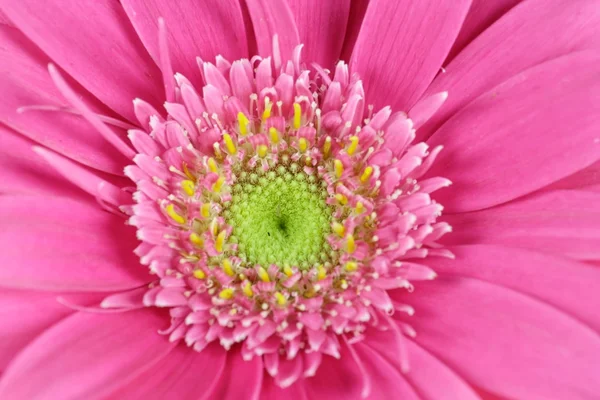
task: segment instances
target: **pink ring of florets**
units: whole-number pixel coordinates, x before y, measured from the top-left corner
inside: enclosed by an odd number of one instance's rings
[[[442,177],[418,181],[427,172],[441,148],[429,152],[426,143],[411,144],[415,136],[413,122],[403,113],[392,114],[388,106],[373,115],[370,107],[366,118],[362,81],[348,73],[347,65],[340,61],[333,75],[315,65],[311,70],[300,63],[300,46],[291,61],[281,66],[277,57],[229,62],[218,56],[216,64],[202,63],[200,67],[206,84],[200,94],[184,76],[176,74],[175,100],[165,104],[166,118],[141,99],[134,102],[137,117],[147,122],[148,132],[133,129],[128,135],[138,153],[125,172],[136,184],[135,205],[126,209],[142,243],[135,251],[158,279],[147,288],[144,305],[170,308],[171,326],[165,332],[173,342],[182,339],[199,352],[215,340],[226,349],[241,342],[243,357],[263,356],[266,369],[280,386],[288,386],[300,377],[314,375],[323,354],[339,358],[340,338],[349,343],[361,340],[367,328],[392,329],[400,337],[402,333],[390,318],[395,310],[412,313],[411,307],[391,301],[387,291],[400,288],[412,289],[410,281],[436,277],[431,269],[408,260],[433,254],[451,256],[435,242],[451,229],[447,224],[436,222],[443,207],[431,200],[430,193],[451,183]],[[337,256],[327,262],[304,268],[292,265],[255,265],[236,256],[237,244],[228,242],[233,230],[221,214],[231,199],[231,189],[239,178],[235,171],[289,167],[290,162],[300,166],[303,172],[325,182],[333,218],[327,242]]]

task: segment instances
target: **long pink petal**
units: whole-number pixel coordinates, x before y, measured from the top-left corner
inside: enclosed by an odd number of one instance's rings
[[[254,31],[259,55],[264,57],[272,55],[273,43],[273,36],[277,35],[283,62],[286,60],[291,60],[293,50],[300,42],[298,30],[294,18],[287,1],[279,0],[245,0],[249,13],[253,23]]]
[[[0,25],[0,73],[5,79],[0,79],[0,90],[3,94],[0,98],[0,121],[37,142],[84,164],[103,171],[120,174],[128,161],[114,149],[84,118],[69,112],[60,111],[26,110],[32,106],[47,106],[59,110],[69,108],[52,81],[47,69],[49,59],[18,31],[5,25]],[[82,101],[96,113],[110,115],[111,111],[96,100],[88,93],[72,80],[68,80],[70,85],[76,89]]]
[[[67,182],[54,170],[47,168],[47,164],[31,149],[35,143],[12,130],[0,125],[0,168],[2,175],[0,182],[0,192],[11,194],[36,194],[72,196],[82,199],[84,198],[79,191]]]
[[[118,1],[102,1],[87,3],[75,0],[65,0],[58,3],[40,3],[36,0],[25,0],[16,2],[9,0],[1,0],[0,6],[15,25],[38,46],[83,86],[111,108],[131,121],[136,121],[131,101],[137,96],[156,105],[161,103],[160,72],[139,41]]]
[[[300,42],[304,44],[303,51],[303,57],[310,63],[315,62],[326,68],[333,69],[335,63],[340,57],[342,47],[344,40],[343,32],[346,32],[351,2],[350,0],[329,1],[315,0],[288,0],[299,31]]]
[[[455,400],[478,400],[479,398],[465,381],[447,366],[435,357],[411,340],[406,340],[405,343],[407,348],[410,367],[409,371],[402,376],[414,387],[423,400],[436,400],[440,399]],[[379,332],[371,331],[363,344],[375,350],[381,356],[395,367],[399,371],[403,370],[400,361],[389,350],[388,344],[390,332]],[[431,376],[435,376],[435,384],[431,380]]]
[[[369,0],[351,0],[351,2],[348,22],[341,55],[341,59],[349,62],[352,52],[360,31],[369,2]]]
[[[358,73],[363,78],[368,104],[375,104],[375,110],[390,104],[396,110],[408,110],[421,96],[440,69],[460,28],[470,4],[470,0],[438,0],[426,1],[398,0],[371,0],[369,4],[350,62],[351,70]]]
[[[477,210],[508,201],[536,190],[588,166],[600,159],[600,138],[597,131],[600,121],[600,103],[597,95],[600,90],[600,72],[597,67],[600,57],[590,52],[582,52],[560,58],[540,65],[519,74],[480,97],[448,121],[428,142],[432,148],[441,144],[445,146],[429,173],[433,175],[440,174],[454,182],[450,189],[441,192],[437,199],[451,212]]]
[[[428,137],[450,117],[480,95],[514,75],[533,66],[574,51],[600,47],[600,9],[596,0],[565,1],[561,0],[532,0],[522,2],[505,15],[478,37],[453,60],[446,68],[446,73],[439,75],[425,93],[430,95],[443,91],[449,91],[449,98],[440,110],[417,134],[417,139]],[[555,33],[560,30],[560,36]]]
[[[596,192],[600,192],[600,160],[594,164],[554,183],[543,190],[562,189],[576,189]]]
[[[265,374],[262,359],[256,356],[247,361],[243,360],[239,348],[230,350],[227,355],[225,372],[219,380],[218,384],[213,390],[202,393],[197,399],[202,400],[215,399],[230,400],[244,399],[251,400],[258,400],[260,395],[263,378]]]
[[[409,296],[401,295],[402,301],[409,301],[415,307],[415,315],[409,321],[417,332],[416,341],[444,361],[447,365],[474,385],[508,398],[525,399],[547,398],[560,399],[594,399],[600,391],[600,382],[597,378],[598,363],[600,359],[600,336],[595,332],[575,319],[540,301],[506,288],[471,278],[455,277],[443,277],[416,287]]]
[[[444,243],[453,244],[469,244],[473,243],[492,244],[530,249],[578,259],[600,259],[600,193],[562,190],[560,191],[544,192],[488,209],[474,212],[449,215],[444,218],[453,228],[453,233],[444,237]]]
[[[306,392],[306,381],[300,380],[295,383],[291,386],[283,389],[276,385],[274,379],[266,377],[261,390],[260,400],[280,400],[284,399],[291,400],[310,400]]]
[[[151,309],[114,314],[76,313],[45,332],[30,344],[15,360],[6,371],[0,383],[0,398],[26,399],[30,400],[43,399],[73,400],[78,399],[101,399],[115,388],[132,379],[165,357],[173,347],[158,330],[164,327],[165,320],[163,315],[158,315]]]
[[[508,11],[523,0],[496,0],[492,1],[486,0],[473,0],[471,6],[458,35],[447,58],[446,63],[450,61],[466,46],[491,25]]]
[[[122,5],[144,45],[156,63],[160,65],[159,60],[158,31],[158,18],[163,17],[168,35],[168,44],[174,71],[181,73],[198,85],[202,82],[201,74],[196,61],[196,56],[212,63],[217,55],[221,55],[230,60],[248,57],[247,41],[245,27],[239,1],[235,0],[213,0],[203,1],[185,0],[181,1],[137,0],[123,0]]]
[[[472,277],[507,287],[540,299],[574,316],[600,333],[600,318],[597,307],[600,302],[600,269],[592,266],[558,257],[532,251],[489,245],[467,245],[450,247],[456,259],[451,261],[439,259],[435,263],[436,272],[442,274]]]
[[[152,279],[133,252],[137,244],[134,228],[124,225],[123,220],[93,205],[59,197],[15,196],[1,196],[0,201],[0,242],[2,249],[0,253],[0,286],[4,287],[37,289],[61,291],[108,291],[126,289],[143,285]]]
[[[177,347],[158,363],[110,395],[108,398],[134,400],[160,399],[197,400],[205,393],[209,392],[218,382],[224,369],[227,351],[217,344],[213,344],[199,352],[181,345]]]

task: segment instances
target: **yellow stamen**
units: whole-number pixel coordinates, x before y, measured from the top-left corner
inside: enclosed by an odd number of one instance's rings
[[[270,278],[267,272],[263,267],[259,267],[258,271],[258,275],[260,279],[264,282],[270,282]]]
[[[202,217],[207,218],[210,216],[211,203],[204,203],[200,208]]]
[[[339,159],[336,159],[334,162],[334,168],[336,177],[339,178],[342,176],[344,169],[344,167],[342,163]]]
[[[274,295],[279,306],[284,306],[285,304],[286,306],[287,300],[284,295],[280,292],[275,292]]]
[[[169,217],[179,224],[184,224],[186,221],[186,219],[176,211],[173,204],[168,204],[165,208],[165,210]]]
[[[348,201],[347,197],[342,194],[338,193],[335,196],[336,199],[340,204],[345,205],[349,202]]]
[[[218,172],[218,169],[217,164],[214,158],[210,157],[207,162],[208,167],[211,172],[216,173]]]
[[[360,180],[362,183],[366,183],[369,179],[371,176],[373,172],[373,167],[369,166],[367,166],[363,172],[360,178]]]
[[[225,241],[226,232],[224,230],[217,235],[217,238],[215,242],[215,248],[219,253],[223,252],[224,245]]]
[[[237,150],[236,146],[231,137],[228,133],[224,133],[223,135],[223,139],[228,152],[233,155],[237,153]]]
[[[355,209],[357,214],[362,214],[365,210],[364,204],[360,201],[356,203],[356,205]]]
[[[259,145],[257,151],[259,157],[264,158],[265,158],[268,152],[268,147],[265,145]]]
[[[230,288],[227,288],[220,291],[219,296],[221,299],[228,300],[232,298],[234,294],[234,290]]]
[[[307,150],[308,146],[308,141],[304,138],[300,138],[298,143],[299,145],[299,150],[303,153]]]
[[[323,265],[320,265],[317,269],[317,278],[318,280],[322,280],[326,278],[327,274],[327,271]]]
[[[195,185],[193,181],[189,180],[184,180],[181,182],[181,186],[185,193],[189,196],[193,196],[195,193]]]
[[[279,143],[279,134],[276,128],[272,127],[270,127],[269,130],[270,140],[275,144]]]
[[[215,142],[213,145],[213,150],[216,158],[220,160],[224,159],[223,158],[223,154],[221,151],[219,144]]]
[[[358,269],[358,265],[357,263],[353,261],[350,261],[346,263],[345,266],[346,271],[351,272],[353,272],[357,270]]]
[[[206,278],[206,274],[200,269],[198,269],[193,271],[193,276],[197,279],[204,279]]]
[[[224,272],[229,276],[234,276],[235,274],[235,272],[233,270],[232,265],[229,259],[227,258],[223,260],[223,262],[222,267]]]
[[[239,129],[241,136],[246,136],[248,133],[248,128],[249,120],[245,115],[243,112],[239,112],[237,118],[238,116],[238,121]]]
[[[347,281],[343,279],[339,281],[339,286],[343,289],[347,289],[348,287]]]
[[[323,146],[323,156],[324,158],[328,158],[331,148],[331,137],[327,136],[325,140],[325,142]]]
[[[301,108],[300,104],[296,103],[293,104],[294,110],[293,125],[294,129],[298,129],[300,127],[301,123]]]
[[[350,144],[347,150],[348,155],[352,156],[356,151],[358,147],[359,139],[357,136],[352,136],[348,139],[350,140]]]
[[[310,156],[306,156],[305,160],[305,164],[308,166],[311,166],[312,162],[312,158]]]
[[[343,225],[337,222],[334,222],[332,225],[332,229],[338,236],[343,237],[345,232],[345,229]]]
[[[304,293],[304,297],[306,298],[310,298],[314,297],[316,293],[314,289],[314,288],[310,287],[312,288],[307,289]]]
[[[198,234],[194,232],[192,232],[189,237],[190,242],[195,246],[198,247],[203,247],[204,243],[204,241],[202,237]]]
[[[349,235],[346,235],[346,245],[348,253],[352,254],[353,253],[355,252],[356,248],[356,244],[354,238],[355,237],[351,234],[347,234]]]
[[[273,104],[269,99],[268,97],[265,97],[265,108],[262,115],[262,120],[265,121],[270,118]]]
[[[195,181],[195,177],[194,176],[189,170],[185,161],[184,163],[183,161],[182,166],[183,171],[188,178],[190,178],[190,180]]]
[[[288,277],[293,275],[293,271],[290,266],[286,265],[285,267],[284,265],[283,271]]]
[[[251,283],[249,281],[245,281],[244,285],[243,283],[242,289],[245,295],[249,297],[252,297],[254,294]]]
[[[213,183],[212,191],[216,193],[220,192],[225,182],[225,178],[221,176],[220,176],[214,184]]]

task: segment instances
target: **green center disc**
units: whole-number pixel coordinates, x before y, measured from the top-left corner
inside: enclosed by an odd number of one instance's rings
[[[288,265],[305,268],[327,261],[331,250],[325,239],[330,232],[331,208],[326,204],[327,192],[323,184],[319,185],[314,176],[307,176],[303,171],[291,172],[281,165],[275,170],[264,173],[242,173],[239,180],[233,187],[232,199],[224,214],[227,221],[233,228],[232,242],[238,242],[238,256],[244,261],[265,266],[276,264],[281,267]]]

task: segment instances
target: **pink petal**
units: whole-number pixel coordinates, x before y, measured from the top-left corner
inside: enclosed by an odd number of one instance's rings
[[[86,165],[108,172],[120,174],[127,161],[122,155],[118,153],[83,118],[67,111],[69,108],[52,81],[47,70],[47,65],[50,60],[17,30],[0,24],[0,57],[3,61],[0,65],[0,74],[11,79],[0,79],[0,91],[4,94],[0,98],[0,120],[10,127],[37,142]],[[110,115],[111,111],[94,99],[73,81],[69,80],[70,85],[76,89],[82,101],[96,113]],[[58,111],[26,110],[29,106],[47,106]]]
[[[468,245],[449,247],[457,259],[453,260],[440,259],[435,261],[435,269],[441,274],[471,277],[507,287],[540,299],[570,314],[600,332],[600,316],[595,305],[600,303],[600,269],[581,263],[533,251],[487,245]]]
[[[75,188],[66,182],[63,177],[50,168],[32,149],[34,143],[28,139],[10,129],[0,126],[0,168],[3,178],[0,182],[0,192],[12,194],[24,193],[29,194],[61,195],[69,197],[73,196],[81,200],[86,198]]]
[[[92,205],[58,197],[16,196],[1,196],[0,201],[0,241],[2,249],[0,253],[0,285],[6,287],[66,291],[107,291],[126,289],[141,286],[150,281],[150,277],[133,252],[137,244],[134,228],[125,225],[123,220]]]
[[[553,189],[578,189],[588,191],[600,192],[600,160],[594,164],[554,183],[544,190]]]
[[[351,0],[349,15],[346,32],[340,59],[347,61],[349,61],[363,22],[369,2],[369,0]]]
[[[351,1],[347,0],[332,1],[312,0],[288,0],[298,28],[300,42],[304,44],[303,55],[308,63],[316,62],[325,68],[333,68],[335,62],[339,59],[343,43],[349,16]]]
[[[150,310],[142,310],[108,315],[88,313],[76,313],[43,333],[18,355],[6,371],[0,383],[0,398],[6,398],[34,400],[39,399],[99,399],[165,357],[173,349],[165,337],[157,333],[165,321],[163,317]]]
[[[544,192],[488,209],[474,212],[449,215],[444,218],[453,228],[453,233],[444,237],[444,243],[457,244],[483,243],[530,249],[578,259],[600,259],[600,193],[561,190],[561,191]]]
[[[446,63],[453,59],[460,51],[497,20],[512,8],[524,0],[496,0],[492,1],[486,0],[473,0],[458,36],[455,41],[446,61]]]
[[[593,399],[600,390],[600,382],[597,378],[597,368],[600,357],[600,337],[593,331],[573,318],[533,298],[499,286],[470,278],[455,277],[451,278],[440,278],[417,287],[409,298],[417,313],[409,320],[417,333],[416,341],[437,356],[464,378],[475,385],[508,398],[529,399],[545,398],[562,399]],[[406,296],[401,298],[408,301]]]
[[[154,60],[159,64],[158,31],[158,17],[164,18],[168,35],[168,45],[174,72],[180,72],[193,82],[199,84],[203,81],[195,58],[199,56],[202,60],[213,62],[217,55],[221,55],[230,60],[248,57],[247,40],[242,14],[239,1],[231,0],[215,0],[203,1],[185,0],[181,1],[137,0],[123,0],[123,7],[141,40]]]
[[[45,3],[43,8],[37,0],[25,0],[17,2],[5,0],[1,2],[3,11],[20,30],[83,86],[111,108],[131,121],[136,121],[131,102],[137,96],[155,105],[160,103],[160,72],[140,43],[136,35],[119,3],[114,1],[85,3],[75,0],[66,0],[59,3]]]
[[[0,293],[0,335],[0,371],[4,371],[6,367],[16,354],[44,330],[73,312],[73,310],[59,303],[56,299],[57,295],[30,291],[12,290],[2,289]]]
[[[210,392],[206,392],[199,398],[202,400],[209,399],[232,400],[244,399],[251,400],[258,400],[260,395],[264,372],[263,362],[261,358],[256,356],[249,361],[245,361],[242,357],[239,349],[228,351],[225,372],[219,380],[218,385]]]
[[[254,31],[258,48],[258,54],[263,57],[272,56],[273,42],[274,35],[278,35],[278,39],[281,55],[283,61],[291,60],[293,50],[300,42],[299,34],[294,18],[287,1],[257,0],[246,0],[247,7],[254,26]]]
[[[533,66],[563,55],[579,50],[597,48],[600,44],[600,9],[596,0],[567,1],[559,0],[532,0],[521,3],[500,19],[476,39],[446,67],[446,73],[439,75],[427,90],[426,95],[448,90],[450,96],[441,109],[421,130],[419,138],[427,138],[450,117],[479,96],[512,76]],[[560,36],[555,33],[560,30]]]
[[[290,387],[283,389],[276,385],[273,379],[266,379],[261,390],[260,400],[280,400],[284,399],[289,400],[310,400],[306,392],[306,384],[304,380],[300,380]]]
[[[600,158],[600,137],[597,128],[600,122],[600,104],[597,100],[597,94],[600,89],[600,75],[596,66],[600,58],[593,54],[583,52],[563,57],[540,65],[519,74],[477,99],[447,122],[428,142],[432,148],[440,144],[446,145],[429,173],[433,176],[443,176],[454,182],[450,189],[441,192],[436,198],[450,212],[477,210],[508,201],[531,192],[590,165]]]
[[[227,351],[217,344],[213,344],[198,352],[184,346],[178,346],[159,362],[130,382],[125,383],[123,387],[111,394],[108,398],[115,399],[139,400],[158,399],[199,400],[217,384],[224,370]]]
[[[383,0],[370,2],[350,61],[351,71],[359,73],[365,84],[368,104],[374,104],[376,110],[390,104],[393,109],[406,111],[418,100],[438,72],[459,30],[470,4],[470,0],[435,0],[426,2],[406,0]]]

